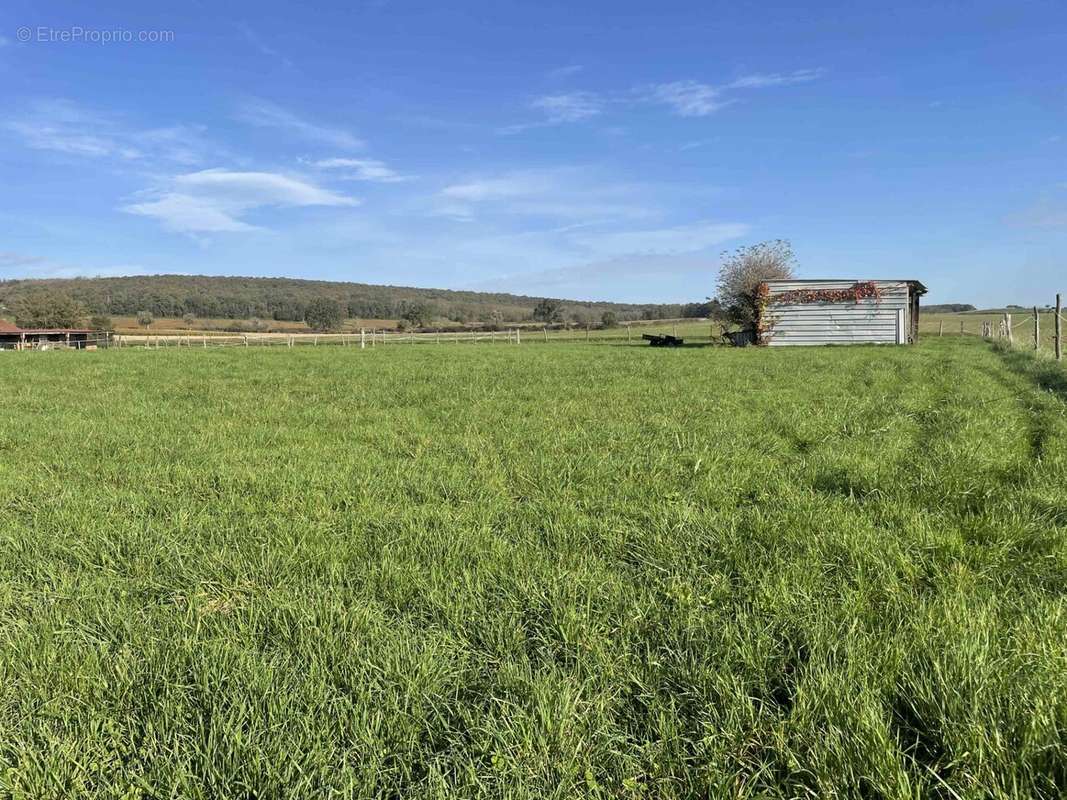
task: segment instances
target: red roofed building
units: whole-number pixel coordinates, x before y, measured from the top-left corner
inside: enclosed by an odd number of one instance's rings
[[[5,320],[0,320],[0,349],[42,349],[53,345],[60,346],[66,346],[82,349],[90,345],[90,338],[95,332],[90,329],[24,329]]]

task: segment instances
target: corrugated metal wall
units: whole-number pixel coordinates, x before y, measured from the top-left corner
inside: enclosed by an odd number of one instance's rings
[[[765,342],[771,346],[906,342],[910,325],[909,283],[902,281],[873,281],[880,289],[880,297],[843,302],[775,303],[773,297],[797,290],[849,289],[855,285],[854,281],[810,280],[768,281],[770,300],[764,312]]]

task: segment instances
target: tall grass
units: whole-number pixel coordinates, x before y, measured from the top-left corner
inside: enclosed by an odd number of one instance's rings
[[[1045,365],[959,337],[903,348],[660,350],[638,347],[311,348],[12,354],[0,358],[5,395],[0,440],[0,795],[16,797],[1058,797],[1067,792],[1067,425],[1064,383]]]

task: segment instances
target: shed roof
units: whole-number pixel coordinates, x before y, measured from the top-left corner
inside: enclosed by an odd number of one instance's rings
[[[95,332],[91,329],[56,328],[54,329],[18,329],[18,332],[29,334],[87,334]]]
[[[29,329],[21,328],[5,320],[0,320],[0,334],[89,334],[95,332],[91,329],[57,328]]]
[[[907,283],[921,295],[927,293],[928,289],[921,281],[914,279],[897,279],[845,278],[793,278],[789,279],[776,279],[765,281],[768,286],[784,283],[857,283],[869,281],[876,283]]]

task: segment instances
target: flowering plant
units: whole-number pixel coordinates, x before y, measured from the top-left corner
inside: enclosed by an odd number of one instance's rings
[[[863,299],[870,298],[879,299],[881,294],[879,287],[872,281],[864,281],[855,283],[847,289],[798,289],[769,297],[769,291],[764,288],[768,295],[767,302],[776,304],[797,303],[832,302],[857,302]]]

